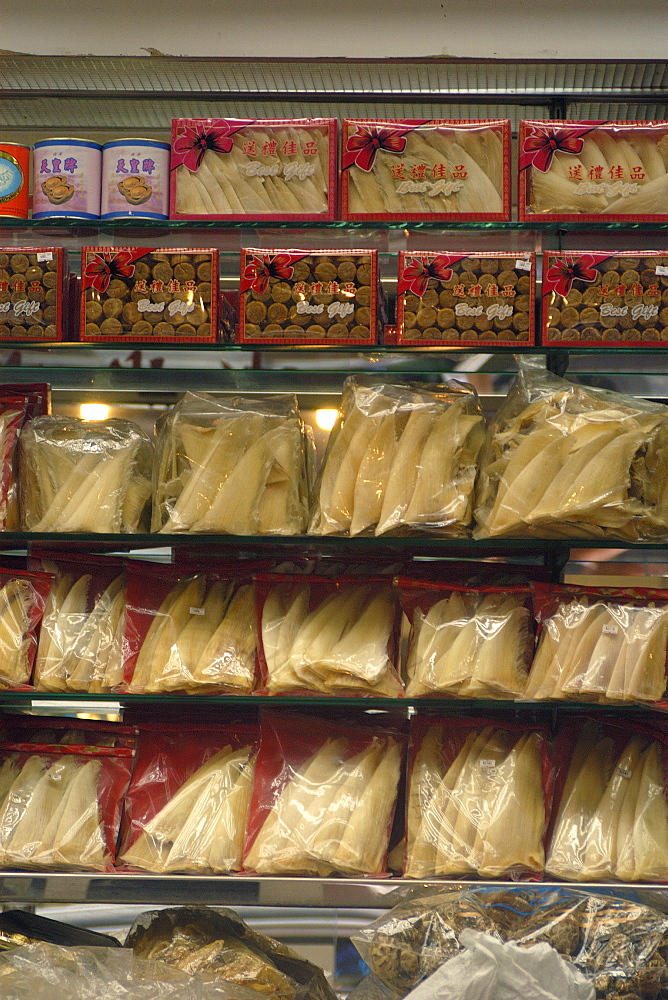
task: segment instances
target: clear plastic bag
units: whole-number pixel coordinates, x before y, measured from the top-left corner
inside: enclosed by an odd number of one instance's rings
[[[5,867],[113,871],[116,841],[120,822],[121,801],[129,780],[132,750],[128,748],[113,749],[70,747],[53,748],[36,745],[33,753],[10,753],[5,755],[0,772],[0,866]]]
[[[261,741],[244,856],[244,869],[264,874],[379,874],[383,873],[400,774],[403,749],[400,736],[388,727],[337,725],[320,719],[315,727],[311,719],[266,712],[261,721]]]
[[[647,905],[612,896],[591,894],[564,887],[523,887],[515,889],[466,889],[420,890],[353,936],[353,942],[367,964],[396,997],[405,997],[410,990],[463,949],[459,934],[467,928],[493,935],[496,939],[526,945],[547,942],[593,984],[598,998],[625,997],[655,1000],[662,986],[668,984],[668,968],[665,959],[668,930],[668,917]]]
[[[590,722],[582,728],[576,739],[567,727],[563,739],[569,750],[568,763],[556,788],[555,810],[545,868],[552,876],[579,881],[668,881],[668,804],[666,800],[667,751],[664,738],[650,726],[616,724],[609,720],[603,723]]]
[[[489,879],[503,875],[541,874],[544,866],[544,840],[547,818],[549,764],[544,733],[511,723],[495,726],[460,720],[434,720],[419,718],[413,722],[411,746],[412,765],[410,771],[407,811],[407,843],[406,876],[416,878],[478,874]]]
[[[41,567],[54,575],[54,582],[46,604],[42,621],[36,658],[34,682],[37,690],[59,692],[70,690],[92,693],[109,692],[122,681],[123,661],[122,648],[125,620],[126,591],[123,564],[119,559],[96,560],[90,556],[66,558],[52,552],[41,561]]]
[[[668,644],[668,605],[662,602],[666,595],[655,591],[601,589],[569,587],[558,588],[534,585],[538,618],[543,624],[524,697],[539,700],[555,698],[591,701],[658,701],[666,691],[666,655]]]
[[[191,728],[187,745],[183,744],[181,726],[145,724],[140,727],[136,761],[130,786],[125,799],[124,834],[119,860],[130,867],[161,873],[220,874],[241,869],[241,856],[248,817],[259,734],[256,726]]]
[[[50,408],[50,388],[45,384],[28,384],[24,385],[0,385],[0,530],[19,531],[18,464],[18,442],[22,427],[30,418],[48,413]]]
[[[125,679],[129,692],[142,693],[184,691],[190,693],[249,693],[255,685],[257,650],[257,628],[254,587],[246,576],[222,573],[200,573],[192,575],[136,564],[128,566],[128,604],[124,656]]]
[[[577,385],[526,362],[488,431],[477,487],[476,514],[478,537],[529,536],[552,538],[614,538],[628,541],[664,538],[668,533],[668,407],[617,393]]]
[[[21,465],[20,498],[22,524],[25,530],[44,531],[118,533],[140,531],[146,527],[151,490],[150,479],[153,450],[152,442],[140,427],[126,420],[114,419],[97,422],[87,422],[74,417],[42,416],[30,421],[23,430],[20,441]]]
[[[188,392],[158,423],[158,439],[153,481],[153,531],[172,532],[215,532],[244,535],[293,535],[305,532],[308,516],[308,470],[310,444],[299,415],[295,396],[282,396],[264,399],[222,398]]]
[[[264,681],[269,693],[298,692],[314,692],[337,695],[400,696],[403,689],[394,665],[398,627],[398,604],[392,587],[385,579],[359,584],[342,576],[335,584],[318,576],[305,579],[266,578],[257,582],[264,596],[261,615],[262,647],[260,657]]]
[[[412,625],[407,654],[407,696],[429,695],[435,693],[468,698],[515,698],[523,693],[533,649],[532,617],[528,606],[529,594],[525,588],[499,587],[476,590],[453,587],[434,587],[430,589],[414,589],[404,580],[401,599]]]
[[[351,534],[423,531],[449,535],[463,535],[470,524],[478,454],[484,439],[484,420],[475,389],[454,380],[440,386],[363,385],[353,376],[345,381],[339,423],[331,433],[316,489],[310,528],[312,534]]]
[[[56,995],[72,1000],[101,1000],[108,997],[121,997],[125,1000],[180,1000],[187,996],[189,1000],[253,1000],[258,994],[241,986],[227,985],[220,981],[211,982],[197,975],[189,975],[162,962],[139,958],[127,949],[115,948],[64,947],[45,943],[35,943],[0,954],[0,989],[4,1000],[51,1000]]]
[[[37,648],[37,631],[40,624],[52,585],[52,577],[47,573],[0,570],[0,688],[22,688],[30,682]]]
[[[527,946],[519,946],[512,942],[500,942],[490,934],[465,928],[459,936],[465,950],[461,954],[450,959],[410,993],[407,1000],[462,1000],[461,986],[465,981],[467,1000],[489,1000],[491,995],[497,1000],[595,1000],[594,988],[581,973],[559,956],[555,949],[545,942]]]

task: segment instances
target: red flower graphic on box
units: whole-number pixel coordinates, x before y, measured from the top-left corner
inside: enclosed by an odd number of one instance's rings
[[[233,136],[242,129],[252,124],[252,120],[237,122],[233,125],[224,119],[213,121],[195,121],[183,127],[182,133],[175,138],[172,148],[171,170],[183,164],[192,172],[197,172],[208,149],[222,154],[230,152],[233,146]]]
[[[598,275],[595,265],[608,258],[609,255],[600,255],[584,254],[580,256],[565,256],[554,263],[547,271],[543,279],[543,295],[555,292],[564,297],[568,296],[576,279],[589,283],[595,281]]]
[[[346,169],[354,164],[368,173],[373,167],[377,151],[382,150],[395,154],[403,153],[406,146],[406,136],[419,125],[429,124],[427,121],[417,123],[412,127],[400,128],[378,124],[358,125],[356,131],[348,137],[342,160],[342,169]]]
[[[584,141],[582,129],[572,129],[548,126],[530,126],[530,133],[524,140],[522,151],[522,161],[521,165],[523,169],[531,165],[541,172],[547,172],[550,168],[554,156],[557,151],[577,155],[583,150]]]
[[[153,248],[142,247],[137,249],[129,250],[114,250],[94,252],[87,261],[82,274],[82,289],[92,287],[101,293],[106,292],[112,278],[129,278],[133,276],[135,271],[134,262],[144,256],[152,252]]]
[[[263,295],[268,289],[270,279],[289,280],[293,277],[294,269],[292,265],[307,256],[303,254],[280,253],[275,255],[261,254],[249,255],[240,284],[240,293],[251,290]]]
[[[415,256],[407,256],[404,260],[404,266],[399,278],[397,294],[409,292],[419,297],[423,296],[428,287],[429,279],[435,279],[446,282],[452,278],[452,265],[465,258],[464,257],[442,254],[433,257],[427,261]]]

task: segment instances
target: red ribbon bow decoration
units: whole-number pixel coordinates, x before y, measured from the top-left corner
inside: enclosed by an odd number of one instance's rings
[[[192,172],[196,172],[200,167],[207,149],[219,153],[229,153],[234,145],[232,136],[249,125],[253,124],[252,120],[235,122],[234,126],[225,119],[196,122],[184,126],[182,132],[173,142],[172,151],[171,170],[183,164]]]
[[[152,252],[156,248],[148,248],[144,247],[131,250],[117,250],[101,251],[94,253],[85,266],[82,276],[82,289],[92,287],[101,293],[105,293],[112,278],[131,278],[134,274],[135,269],[134,262]]]
[[[447,281],[452,277],[452,269],[447,266],[449,259],[444,255],[439,255],[427,264],[415,257],[407,257],[397,288],[397,294],[409,292],[421,298],[426,291],[431,278]]]
[[[580,256],[568,255],[556,261],[547,271],[543,278],[543,296],[555,292],[563,297],[567,297],[576,279],[589,283],[595,281],[598,275],[595,265],[611,256],[604,254],[598,255],[584,254]]]
[[[294,269],[292,265],[298,261],[303,259],[305,255],[285,253],[281,253],[272,256],[264,254],[257,254],[249,255],[248,262],[245,267],[240,285],[240,293],[251,290],[263,295],[269,287],[270,278],[289,280],[293,277]]]
[[[404,266],[398,281],[397,294],[410,293],[422,298],[427,289],[430,278],[448,282],[452,277],[452,265],[464,259],[464,255],[439,254],[434,256],[429,260],[422,259],[418,256],[407,256],[404,260]]]
[[[547,172],[550,168],[554,156],[557,151],[577,155],[582,151],[584,144],[582,129],[571,129],[546,126],[531,126],[531,133],[524,140],[520,162],[521,169],[526,169],[530,164],[541,172]]]
[[[355,133],[348,137],[342,160],[342,169],[346,169],[354,164],[366,173],[372,170],[377,152],[381,150],[395,154],[403,153],[406,146],[406,135],[415,128],[398,128],[372,124],[370,125],[358,125]]]

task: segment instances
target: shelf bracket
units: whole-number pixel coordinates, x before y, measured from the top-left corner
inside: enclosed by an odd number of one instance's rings
[[[563,572],[570,558],[570,548],[560,548],[547,548],[544,552],[544,564],[549,574],[550,580],[555,583],[561,583]]]

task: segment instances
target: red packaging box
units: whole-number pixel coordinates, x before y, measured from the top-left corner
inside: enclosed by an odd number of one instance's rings
[[[218,340],[218,251],[214,249],[197,249],[130,247],[119,249],[84,247],[81,252],[80,341],[100,343],[125,340],[155,344],[164,343],[210,343]]]
[[[275,250],[241,249],[240,317],[236,340],[240,343],[304,344],[313,345],[372,345],[376,343],[382,306],[379,285],[378,256],[376,250]]]
[[[351,119],[342,122],[342,151],[340,177],[341,218],[345,220],[382,221],[428,220],[433,221],[490,220],[505,221],[510,219],[511,206],[510,185],[510,122],[506,119],[469,121],[451,120],[375,120]]]
[[[530,253],[501,256],[491,252],[454,253],[410,252],[399,251],[399,277],[397,291],[396,343],[416,346],[535,345],[535,255]]]
[[[0,340],[32,342],[41,341],[55,342],[64,340],[64,283],[67,266],[65,251],[59,247],[34,248],[0,247]]]
[[[647,343],[668,343],[668,254],[654,251],[607,252],[579,252],[575,253],[547,253],[543,255],[542,307],[541,328],[542,344],[553,346],[599,346],[603,343],[613,346],[643,346]]]
[[[668,122],[529,121],[519,122],[519,176],[518,217],[520,221],[544,220],[548,217],[560,221],[595,221],[620,222],[649,221],[662,222],[668,220]]]
[[[170,175],[171,219],[271,220],[277,218],[288,221],[333,221],[336,214],[337,121],[333,118],[253,120],[233,119],[183,119],[172,120],[172,145]]]

